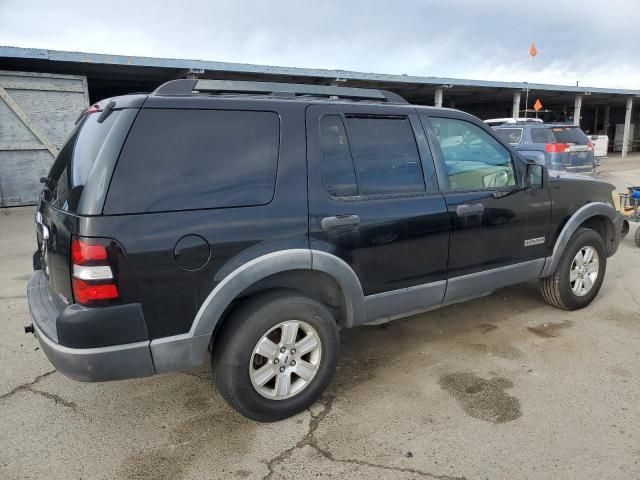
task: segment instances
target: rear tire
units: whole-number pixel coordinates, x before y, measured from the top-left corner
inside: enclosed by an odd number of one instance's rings
[[[223,398],[235,409],[246,417],[262,422],[281,420],[304,410],[319,398],[334,376],[339,352],[339,335],[335,317],[325,305],[305,295],[293,290],[274,290],[247,300],[226,320],[214,343],[212,358],[213,378]]]
[[[550,276],[540,279],[539,283],[542,296],[547,303],[561,309],[572,310],[583,308],[590,304],[600,290],[606,271],[606,249],[602,238],[596,231],[586,228],[579,228],[571,238],[562,255],[555,272]]]
[[[634,239],[637,246],[640,247],[640,225],[636,230],[635,234],[634,235]]]

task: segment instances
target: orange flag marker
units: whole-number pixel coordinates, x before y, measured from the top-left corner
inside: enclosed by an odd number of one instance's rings
[[[533,107],[536,112],[537,112],[543,108],[543,105],[539,99],[536,99],[536,102],[535,102]]]
[[[538,53],[538,51],[535,45],[535,43],[532,43],[530,47],[529,53],[531,57],[535,57]]]

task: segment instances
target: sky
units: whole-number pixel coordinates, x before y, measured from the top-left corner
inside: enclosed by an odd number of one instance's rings
[[[0,0],[0,45],[143,56],[182,58],[296,67],[337,69],[380,73],[560,84],[603,87],[640,89],[640,1],[559,1],[537,0],[533,2],[511,1],[348,0],[283,1],[279,0],[193,1],[91,1]],[[539,53],[534,59],[528,55],[533,41]]]

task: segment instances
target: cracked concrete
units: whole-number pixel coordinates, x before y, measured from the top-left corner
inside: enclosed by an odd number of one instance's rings
[[[315,407],[321,406],[319,412],[314,415],[310,408],[311,420],[309,423],[309,429],[302,439],[295,445],[282,452],[267,462],[268,474],[263,477],[263,480],[270,480],[280,478],[291,478],[286,475],[278,474],[278,467],[293,455],[296,450],[303,449],[308,446],[313,449],[328,461],[386,471],[404,473],[425,478],[444,480],[465,480],[467,477],[457,477],[446,475],[436,475],[410,467],[394,466],[379,464],[357,459],[339,458],[335,457],[331,452],[319,446],[318,441],[315,437],[315,433],[319,426],[326,416],[330,413],[334,398],[332,397],[327,397],[316,404]]]
[[[541,301],[535,282],[503,289],[491,296],[378,327],[365,327],[341,332],[341,357],[335,379],[320,401],[304,412],[279,423],[259,424],[243,418],[225,404],[212,385],[208,368],[130,381],[94,384],[77,383],[54,371],[33,337],[22,333],[22,326],[29,322],[24,295],[34,241],[31,209],[18,209],[0,218],[0,387],[0,478],[4,479],[213,479],[249,479],[342,478],[511,480],[548,478],[581,479],[640,478],[640,385],[637,366],[640,359],[640,310],[636,293],[640,278],[640,251],[629,236],[609,263],[602,291],[592,306],[577,313],[553,309]],[[633,172],[603,171],[602,178],[620,184],[632,175],[640,184],[640,168]]]

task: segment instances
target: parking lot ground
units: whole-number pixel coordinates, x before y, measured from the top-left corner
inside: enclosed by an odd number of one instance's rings
[[[210,382],[208,368],[136,380],[95,384],[76,383],[55,372],[38,347],[37,339],[21,330],[29,322],[25,294],[34,246],[33,208],[0,210],[0,479],[226,478],[249,479],[333,478],[448,479],[640,479],[640,250],[632,240],[636,224],[608,264],[605,282],[593,305],[576,313],[557,310],[543,303],[535,282],[502,289],[490,296],[379,326],[366,326],[342,332],[342,353],[336,379],[321,400],[308,411],[276,424],[259,424],[243,418],[224,403]],[[601,169],[600,177],[622,188],[631,183],[640,184],[640,157],[623,160],[612,157]]]

